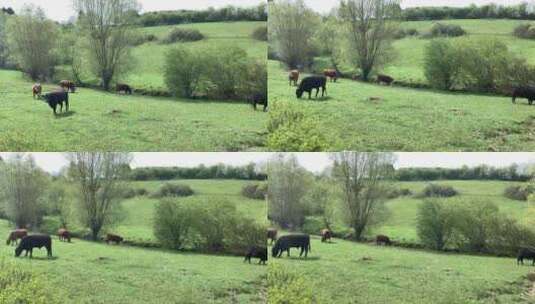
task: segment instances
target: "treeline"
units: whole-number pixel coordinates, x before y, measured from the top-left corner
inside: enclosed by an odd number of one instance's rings
[[[219,9],[211,8],[204,10],[195,11],[187,10],[152,12],[146,13],[140,16],[138,22],[143,26],[147,27],[151,26],[172,25],[188,23],[211,22],[238,21],[267,21],[267,7],[264,3],[255,7],[246,8],[231,6],[227,6]]]
[[[522,182],[527,181],[532,177],[528,173],[520,172],[518,165],[514,164],[508,167],[499,168],[482,165],[474,167],[463,166],[462,168],[401,168],[396,170],[395,175],[395,179],[401,181],[421,181],[444,180],[490,180],[513,181],[518,181]]]
[[[267,174],[259,171],[254,163],[252,163],[245,166],[230,166],[222,164],[207,166],[202,165],[195,167],[156,167],[136,168],[131,171],[130,175],[130,179],[135,181],[156,180],[190,179],[228,179],[251,180],[258,180],[260,181],[267,180]]]
[[[15,11],[10,7],[2,7],[0,11],[2,13],[10,15],[15,15]]]
[[[421,7],[407,8],[403,10],[403,18],[408,21],[429,20],[460,19],[483,19],[487,18],[498,19],[510,19],[535,20],[535,10],[532,9],[528,3],[524,2],[524,3],[509,6],[499,5],[493,3],[481,6],[472,5],[465,7]]]

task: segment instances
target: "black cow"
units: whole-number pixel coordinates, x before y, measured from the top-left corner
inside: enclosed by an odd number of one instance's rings
[[[46,235],[31,235],[23,238],[20,244],[15,250],[15,256],[18,257],[21,255],[22,251],[26,251],[26,257],[30,252],[30,258],[32,258],[33,248],[37,248],[41,249],[42,247],[46,247],[48,257],[52,257],[52,240],[50,236]]]
[[[301,249],[300,258],[305,252],[305,259],[309,251],[311,251],[310,238],[309,234],[293,234],[289,235],[281,236],[276,242],[272,249],[272,257],[280,257],[284,251],[287,251],[287,256],[290,256],[290,248],[295,247]]]
[[[130,95],[132,94],[132,89],[129,85],[125,84],[118,83],[116,86],[116,92],[118,93],[123,92]]]
[[[251,258],[259,258],[259,263],[257,264],[263,264],[265,265],[268,258],[267,257],[267,247],[262,247],[254,246],[249,249],[249,250],[246,255],[245,258],[244,262],[249,261],[247,262],[251,263]]]
[[[528,259],[527,260],[531,259],[532,261],[532,265],[535,266],[535,249],[533,248],[521,248],[518,253],[517,258],[517,265],[520,264],[524,265],[523,264],[524,259]]]
[[[263,111],[266,112],[268,107],[268,103],[267,94],[265,93],[256,93],[258,94],[253,94],[250,99],[251,102],[255,111],[257,110],[257,105],[263,105]]]
[[[58,92],[53,92],[42,95],[41,98],[43,100],[53,109],[54,115],[57,115],[57,107],[59,104],[61,113],[63,110],[63,105],[65,102],[66,108],[66,112],[70,111],[69,110],[69,93],[65,91],[66,92],[62,92],[56,91]]]
[[[297,98],[301,98],[304,92],[307,92],[309,95],[309,99],[311,99],[312,90],[316,88],[316,98],[317,98],[321,87],[322,91],[322,96],[323,98],[326,93],[326,88],[327,78],[324,76],[310,76],[305,78],[301,81],[301,82],[297,90],[296,89],[296,94]]]
[[[377,76],[377,80],[379,84],[384,83],[388,85],[390,85],[394,82],[394,78],[391,77],[387,75],[380,74]]]
[[[534,100],[535,100],[535,87],[533,86],[521,86],[523,87],[518,87],[513,89],[512,103],[516,103],[516,99],[519,98],[524,98],[528,99],[529,103],[529,105],[532,105]]]
[[[384,245],[388,246],[392,245],[392,243],[389,237],[385,235],[377,235],[376,238],[376,244],[379,245]]]

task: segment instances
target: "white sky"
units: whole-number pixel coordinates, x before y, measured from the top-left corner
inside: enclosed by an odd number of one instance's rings
[[[487,0],[424,0],[402,0],[401,4],[403,8],[409,7],[426,6],[467,6],[473,3],[477,5],[482,5],[486,4],[493,3],[504,5],[513,5],[521,3],[527,0],[495,0],[491,1]],[[339,0],[305,0],[305,3],[310,7],[317,11],[322,12],[328,12],[339,3]]]
[[[257,5],[264,2],[264,0],[138,0],[142,7],[142,12],[168,10],[191,9],[197,10],[200,9],[205,9],[209,7],[220,7],[230,5],[245,7]],[[25,4],[33,4],[42,7],[45,11],[47,16],[52,19],[58,21],[67,21],[71,16],[75,15],[73,9],[72,0],[0,0],[0,7],[12,7],[16,12]]]
[[[464,165],[473,166],[484,164],[491,166],[500,167],[508,166],[513,163],[523,164],[530,163],[535,163],[535,153],[395,153],[397,158],[396,167],[441,167],[456,168]],[[159,166],[170,166],[189,167],[201,164],[210,165],[221,163],[238,166],[254,162],[259,164],[266,163],[275,153],[132,153],[134,157],[132,167]],[[300,163],[310,171],[320,172],[331,164],[330,153],[295,153]],[[40,167],[49,172],[57,172],[67,163],[63,153],[31,153]],[[0,153],[4,159],[9,157],[13,153]]]

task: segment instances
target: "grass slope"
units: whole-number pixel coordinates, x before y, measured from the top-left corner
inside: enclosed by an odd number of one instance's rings
[[[70,95],[71,114],[54,117],[50,108],[42,102],[33,100],[31,94],[31,82],[23,78],[21,73],[10,71],[0,71],[0,151],[85,151],[90,150],[123,151],[229,151],[262,149],[265,138],[265,122],[267,115],[260,111],[254,112],[248,104],[216,101],[209,102],[136,96],[120,96],[90,89],[79,89],[77,93]],[[45,85],[44,92],[56,89],[55,85]]]
[[[295,95],[295,87],[288,86],[287,73],[276,61],[269,61],[269,91],[272,108],[277,107],[277,102],[286,101],[299,104],[306,115],[318,119],[318,127],[331,141],[330,146],[331,150],[384,151],[531,151],[535,149],[535,107],[529,107],[524,101],[514,106],[509,98],[480,95],[452,93],[435,91],[383,86],[342,79],[337,83],[329,83],[327,87],[328,98],[310,101],[306,99],[298,100]],[[371,101],[369,97],[379,97],[380,101]]]
[[[319,303],[334,303],[341,304],[358,303],[379,304],[446,303],[450,304],[473,303],[530,303],[522,294],[526,288],[522,282],[523,278],[533,267],[518,267],[513,259],[444,254],[354,243],[333,238],[333,243],[321,243],[318,238],[312,238],[312,251],[307,260],[297,258],[298,252],[294,249],[292,258],[269,259],[271,264],[281,265],[285,270],[300,273],[312,287],[315,295],[319,297]]]

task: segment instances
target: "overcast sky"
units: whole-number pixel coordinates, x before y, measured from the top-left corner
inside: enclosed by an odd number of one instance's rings
[[[230,5],[240,6],[244,7],[257,5],[266,1],[264,0],[138,0],[142,7],[142,12],[152,11],[190,9],[204,9],[210,7],[220,7]],[[47,16],[53,20],[62,21],[67,21],[71,16],[75,15],[73,9],[72,0],[0,0],[0,7],[13,7],[16,12],[25,4],[33,4],[42,7],[45,11]]]
[[[396,167],[441,167],[456,168],[464,165],[473,166],[484,164],[491,166],[500,167],[508,166],[513,163],[524,164],[535,163],[535,153],[396,153]],[[267,162],[275,154],[271,153],[133,153],[134,159],[132,167],[159,166],[172,166],[189,167],[201,164],[210,165],[221,163],[238,166],[254,162],[260,164]],[[309,170],[319,172],[331,164],[330,153],[296,153],[300,163]],[[63,153],[31,153],[40,167],[49,172],[57,172],[67,163]],[[12,153],[0,153],[3,158],[9,158]]]

